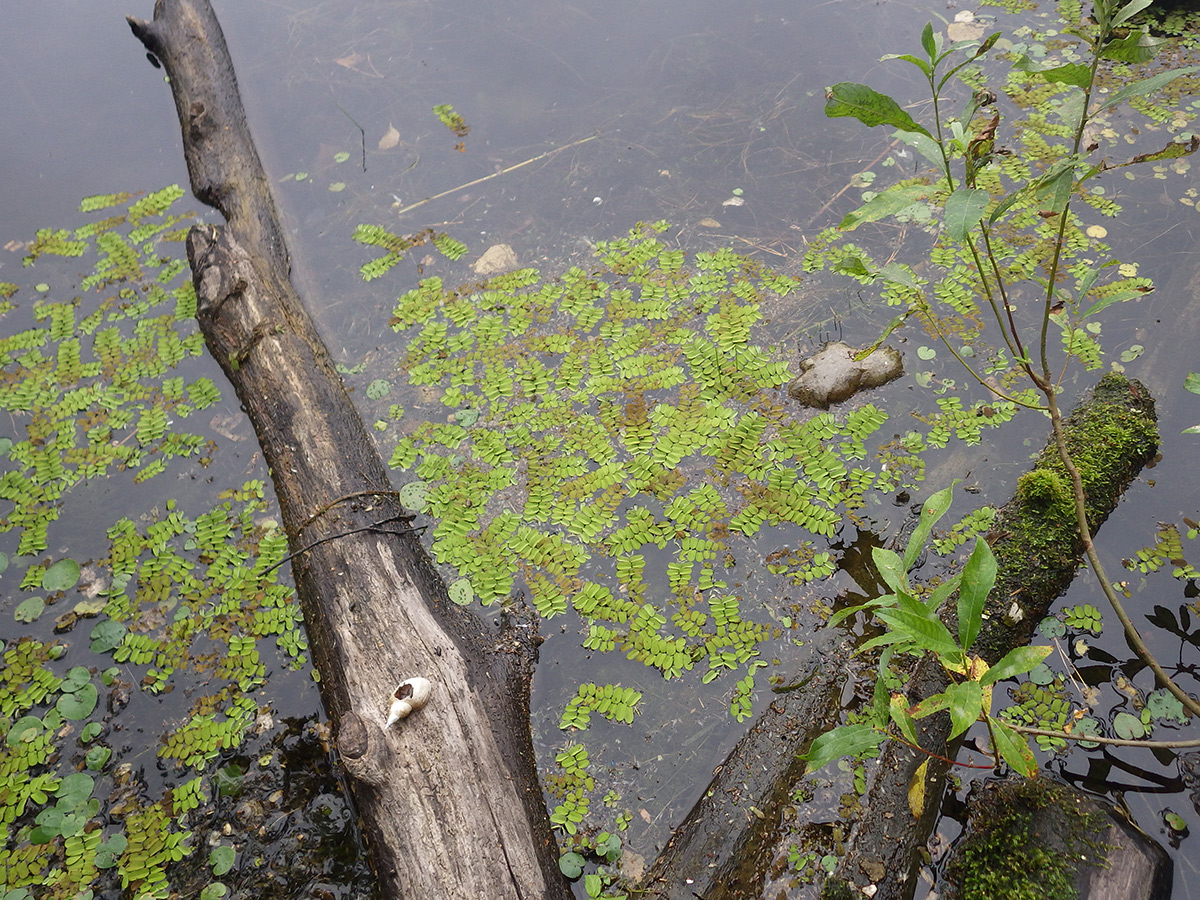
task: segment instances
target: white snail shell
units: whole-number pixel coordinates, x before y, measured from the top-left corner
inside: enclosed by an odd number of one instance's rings
[[[428,679],[421,677],[414,677],[402,681],[395,690],[391,698],[385,729],[389,728],[398,721],[406,717],[412,712],[420,709],[426,705],[432,693],[432,684]]]

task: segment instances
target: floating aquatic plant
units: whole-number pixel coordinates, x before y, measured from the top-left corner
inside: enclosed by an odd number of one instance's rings
[[[43,229],[29,248],[25,263],[47,265],[55,257],[91,257],[95,269],[78,284],[84,295],[68,299],[38,298],[31,306],[27,325],[16,321],[19,293],[12,290],[4,313],[10,327],[0,341],[0,406],[24,427],[25,439],[5,444],[7,458],[0,473],[0,498],[12,506],[0,512],[0,530],[21,529],[20,554],[33,554],[46,549],[46,532],[65,493],[82,481],[129,469],[139,483],[165,470],[172,457],[202,456],[207,442],[200,436],[167,428],[170,419],[186,417],[220,399],[218,389],[206,376],[187,380],[170,372],[203,351],[203,340],[194,323],[195,295],[181,259],[161,255],[165,246],[179,246],[189,217],[166,212],[183,191],[173,186],[130,203],[132,195],[108,195],[83,201],[85,211],[115,210],[108,218],[71,231]],[[75,285],[68,284],[47,292],[62,298],[75,293]]]

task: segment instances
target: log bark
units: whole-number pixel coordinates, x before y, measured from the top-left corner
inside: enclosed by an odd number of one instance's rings
[[[536,768],[529,729],[528,696],[537,635],[527,621],[490,632],[479,619],[449,602],[444,586],[408,525],[375,445],[355,409],[291,281],[288,252],[267,179],[250,136],[223,34],[207,0],[158,0],[151,23],[129,18],[130,28],[169,73],[193,191],[225,216],[225,227],[197,226],[188,237],[201,329],[250,417],[270,469],[294,556],[292,569],[322,690],[382,898],[567,897]],[[431,702],[387,730],[383,727],[395,686],[414,675],[434,683]]]
[[[869,778],[856,815],[843,819],[827,807],[804,803],[818,789],[797,758],[821,729],[821,721],[836,719],[841,706],[833,692],[844,680],[849,651],[833,638],[797,675],[798,694],[773,705],[735,749],[729,760],[748,760],[759,769],[750,781],[742,765],[725,764],[641,884],[652,898],[720,900],[786,896],[798,887],[786,864],[790,845],[839,856],[838,867],[822,892],[825,897],[862,897],[864,887],[877,900],[895,900],[912,896],[920,851],[925,847],[941,806],[947,765],[896,741],[886,741],[879,759],[868,764]],[[990,539],[1000,570],[983,629],[973,650],[993,664],[1011,648],[1025,644],[1055,598],[1068,587],[1083,556],[1070,507],[1026,484],[1001,511]],[[1152,398],[1140,383],[1109,374],[1065,423],[1070,451],[1083,462],[1091,523],[1095,531],[1114,509],[1124,489],[1157,451],[1157,432]],[[949,716],[937,715],[919,721],[920,745],[932,753],[951,758]],[[911,703],[944,689],[945,675],[935,660],[919,664],[908,685]],[[909,787],[920,765],[928,760],[922,815],[914,817],[909,808]],[[1055,449],[1049,443],[1033,470],[1063,478]],[[803,716],[786,727],[790,710]]]

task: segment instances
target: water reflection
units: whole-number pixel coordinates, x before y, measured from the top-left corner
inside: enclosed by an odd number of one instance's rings
[[[552,272],[588,257],[592,241],[622,234],[638,220],[667,219],[681,226],[673,239],[691,251],[730,244],[794,271],[807,234],[835,221],[858,200],[850,178],[884,156],[886,137],[821,115],[824,86],[839,80],[875,81],[897,96],[918,99],[921,87],[875,61],[944,10],[913,3],[832,2],[613,2],[586,4],[534,0],[473,4],[325,2],[216,3],[238,70],[251,125],[289,226],[298,279],[340,362],[373,361],[361,384],[389,368],[396,340],[386,325],[395,292],[432,273],[454,283],[473,279],[469,264],[492,243],[512,245],[520,263]],[[6,240],[26,238],[43,223],[68,221],[81,195],[186,181],[171,101],[157,74],[150,71],[118,13],[150,14],[147,8],[10,4],[0,16],[0,109]],[[740,730],[720,708],[656,683],[647,687],[642,719],[633,732],[594,726],[597,741],[607,741],[623,798],[647,813],[635,819],[634,838],[652,847],[686,811]],[[1132,194],[1116,245],[1180,293],[1191,283],[1194,211]],[[1176,410],[1179,382],[1195,356],[1173,341],[1179,300],[1163,290],[1109,325],[1150,348],[1155,391],[1166,399],[1164,433],[1172,436],[1200,415]],[[1168,503],[1146,483],[1132,490],[1122,520],[1144,523],[1102,532],[1104,551],[1118,559],[1160,519],[1196,514],[1192,474],[1194,448],[1168,439],[1166,459],[1154,476],[1177,492]],[[407,232],[434,226],[469,244],[470,254],[459,263],[417,253],[380,287],[362,283],[357,267],[372,255],[349,238],[360,221]],[[559,741],[556,718],[577,671],[588,662],[576,634],[563,634],[546,644],[534,720],[545,748]],[[813,320],[827,323],[866,311],[847,286],[835,286],[810,302],[824,304]],[[464,138],[450,132],[431,110],[451,103],[472,129]],[[781,342],[803,339],[783,308],[768,326]],[[1011,475],[991,473],[985,489],[1002,497]],[[1080,583],[1066,602],[1098,602],[1089,586]],[[1143,780],[1174,786],[1170,765]],[[1022,450],[999,448],[990,458],[1020,459]],[[0,255],[0,280],[19,255]],[[859,320],[849,327],[864,340],[872,328]],[[397,210],[445,192],[401,216]]]

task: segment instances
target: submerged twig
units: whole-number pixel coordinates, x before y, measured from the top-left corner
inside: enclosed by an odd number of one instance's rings
[[[400,209],[396,215],[402,215],[427,203],[476,185],[496,177],[507,174],[515,170],[532,163],[554,155],[564,150],[575,147],[594,139],[600,135],[593,135],[559,147],[490,174],[423,199]]]

